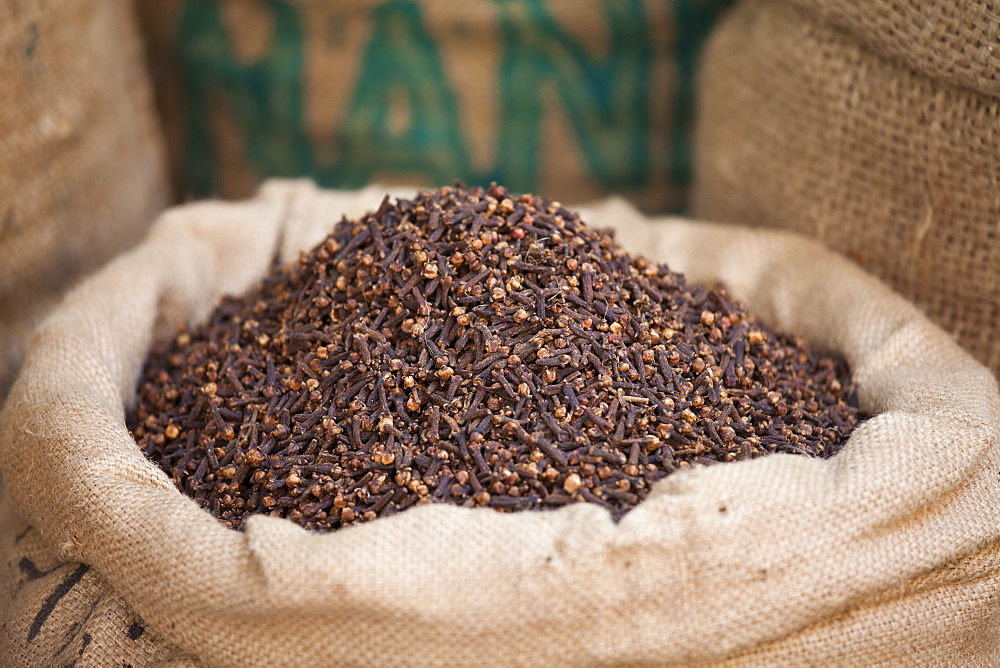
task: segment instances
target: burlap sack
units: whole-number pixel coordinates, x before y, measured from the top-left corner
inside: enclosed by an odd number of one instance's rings
[[[720,278],[767,320],[846,355],[860,384],[863,406],[878,415],[856,430],[843,452],[829,461],[782,455],[673,474],[617,525],[597,505],[577,504],[552,512],[501,513],[433,504],[331,534],[312,534],[285,520],[255,516],[244,534],[227,529],[175,489],[164,473],[145,459],[126,430],[123,414],[152,338],[169,332],[176,318],[204,316],[222,292],[244,290],[265,270],[281,238],[283,259],[319,239],[342,213],[378,205],[378,190],[349,195],[318,191],[306,183],[274,183],[250,203],[200,203],[164,214],[143,246],[121,257],[75,291],[39,332],[0,421],[0,460],[10,485],[3,526],[3,588],[14,595],[1,620],[0,662],[49,664],[76,656],[79,665],[105,665],[124,657],[231,665],[429,664],[556,665],[714,663],[992,664],[1000,660],[1000,396],[995,379],[909,304],[847,261],[795,235],[672,221],[655,226],[618,200],[589,211],[591,221],[620,227],[624,242],[699,278]]]
[[[700,218],[779,227],[805,233],[846,254],[908,298],[1000,376],[1000,152],[1000,24],[990,3],[923,0],[916,2],[825,0],[798,0],[794,3],[768,1],[744,2],[719,27],[706,48],[699,84],[700,101],[695,146],[693,213]]]
[[[677,208],[684,202],[689,174],[688,150],[696,54],[717,14],[733,0],[631,0],[600,3],[575,0],[513,0],[463,3],[452,0],[394,0],[390,2],[343,0],[139,0],[138,5],[150,52],[151,66],[174,164],[174,177],[182,193],[244,197],[251,195],[262,176],[310,176],[326,187],[358,188],[375,180],[440,186],[458,178],[483,185],[493,178],[518,191],[543,192],[562,201],[581,201],[609,192],[625,194],[651,212]]]
[[[154,216],[167,204],[167,176],[144,59],[129,0],[9,0],[0,12],[0,183],[0,399],[11,381],[30,331],[70,283],[141,239]]]

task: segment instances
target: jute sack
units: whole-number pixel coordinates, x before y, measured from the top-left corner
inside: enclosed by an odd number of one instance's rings
[[[10,0],[0,13],[0,232],[0,399],[12,380],[31,329],[73,281],[140,240],[157,213],[167,204],[167,173],[132,4],[126,0]]]
[[[860,386],[863,407],[877,415],[854,432],[843,452],[828,461],[781,455],[674,474],[658,483],[649,498],[615,525],[602,507],[578,503],[557,511],[510,514],[432,504],[335,533],[314,535],[283,519],[254,516],[244,533],[228,530],[181,493],[135,446],[123,418],[151,340],[169,334],[178,318],[203,318],[223,292],[241,292],[262,275],[276,251],[286,260],[321,238],[341,215],[378,206],[379,189],[353,194],[320,191],[305,183],[275,182],[249,203],[195,203],[162,216],[143,245],[116,260],[73,292],[38,333],[0,421],[0,461],[9,486],[3,508],[3,586],[13,599],[1,620],[0,663],[28,664],[80,659],[77,665],[106,665],[124,656],[227,665],[431,664],[548,665],[716,663],[744,664],[909,663],[993,664],[1000,660],[1000,393],[993,376],[907,302],[851,263],[796,235],[672,220],[652,223],[617,199],[587,211],[591,222],[619,227],[623,243],[701,279],[721,279],[768,321],[847,356]]]
[[[457,178],[476,184],[497,180],[517,191],[543,192],[562,201],[581,201],[609,192],[622,193],[652,212],[677,208],[685,202],[696,55],[715,18],[733,0],[629,0],[603,3],[574,0],[513,0],[463,3],[452,0],[394,0],[387,2],[344,0],[139,0],[138,5],[178,187],[183,194],[248,197],[263,176],[309,176],[327,187],[357,188],[376,180],[440,186]]]
[[[807,234],[846,254],[908,298],[996,374],[1000,376],[1000,199],[996,196],[1000,173],[1000,24],[989,4],[926,0],[920,2],[799,0],[795,2],[744,2],[722,23],[707,45],[699,78],[699,107],[694,155],[693,214],[700,218],[779,227]]]

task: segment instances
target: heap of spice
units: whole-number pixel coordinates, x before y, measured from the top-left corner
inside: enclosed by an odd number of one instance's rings
[[[617,518],[639,503],[658,479],[692,465],[743,460],[778,452],[828,457],[837,452],[860,419],[845,366],[808,348],[800,339],[769,331],[722,291],[691,284],[665,266],[627,255],[606,231],[588,229],[576,214],[545,198],[513,195],[495,184],[488,189],[448,187],[407,200],[385,199],[378,210],[357,221],[342,220],[324,242],[289,266],[275,268],[259,287],[241,298],[226,298],[206,323],[155,349],[146,365],[130,425],[141,448],[188,494],[230,527],[239,528],[253,512],[286,517],[312,530],[332,530],[433,501],[504,511],[555,508],[580,500],[599,504]]]

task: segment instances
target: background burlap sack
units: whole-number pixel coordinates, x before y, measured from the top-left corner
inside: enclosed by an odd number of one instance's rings
[[[996,374],[1000,374],[1000,159],[1000,23],[991,4],[925,0],[919,2],[803,0],[794,3],[763,1],[742,3],[719,27],[706,48],[699,80],[699,110],[695,144],[693,212],[699,218],[775,226],[805,233],[848,255],[910,299]]]
[[[0,399],[11,381],[31,329],[70,283],[141,239],[154,217],[167,203],[167,174],[141,47],[130,1],[124,0],[12,0],[4,3],[0,23],[0,298]]]
[[[577,0],[506,0],[502,2],[439,0],[394,0],[387,2],[339,0],[137,0],[179,192],[241,198],[251,195],[262,176],[310,176],[326,187],[357,188],[376,180],[438,185],[460,178],[472,184],[498,180],[515,190],[541,192],[560,200],[578,202],[610,191],[626,195],[648,210],[676,209],[684,202],[689,175],[688,149],[696,55],[715,18],[733,0],[629,0],[603,3]]]
[[[878,415],[854,432],[844,452],[827,461],[784,455],[673,474],[617,525],[601,507],[582,503],[551,512],[505,514],[433,504],[332,534],[311,534],[285,520],[255,516],[244,534],[227,529],[175,489],[165,474],[144,458],[125,428],[124,411],[152,337],[168,334],[177,318],[204,317],[222,292],[244,290],[264,272],[281,237],[285,259],[318,240],[346,209],[352,213],[379,203],[377,189],[354,196],[318,191],[308,184],[274,183],[250,203],[193,205],[164,214],[147,241],[80,286],[39,331],[0,421],[0,461],[10,483],[3,530],[27,536],[0,541],[12,603],[2,617],[10,636],[0,635],[0,661],[46,664],[75,652],[90,665],[112,663],[134,623],[143,628],[144,656],[227,665],[424,664],[621,664],[701,662],[822,664],[832,662],[989,664],[1000,660],[1000,396],[995,379],[909,304],[848,262],[795,235],[674,221],[655,226],[618,200],[589,211],[590,220],[620,227],[624,242],[699,278],[720,278],[769,321],[846,355],[860,384],[863,406]],[[90,628],[87,606],[102,597],[115,607]],[[89,650],[71,630],[91,628]],[[58,567],[51,582],[32,576]]]

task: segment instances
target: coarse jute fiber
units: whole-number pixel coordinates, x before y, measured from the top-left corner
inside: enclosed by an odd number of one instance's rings
[[[219,665],[404,665],[793,664],[995,664],[1000,658],[1000,394],[994,377],[908,302],[848,261],[797,235],[673,219],[649,221],[618,199],[585,211],[592,224],[616,226],[624,246],[668,263],[695,279],[719,279],[767,321],[847,357],[859,385],[863,408],[873,413],[836,457],[826,460],[783,455],[680,472],[660,481],[647,499],[615,525],[602,507],[579,503],[556,511],[509,514],[432,504],[331,534],[313,534],[284,519],[253,517],[244,533],[229,530],[178,491],[160,468],[143,458],[123,419],[152,339],[169,335],[178,319],[203,318],[223,293],[244,291],[264,273],[276,251],[286,261],[319,240],[339,218],[377,206],[383,191],[325,192],[302,182],[273,182],[247,203],[197,203],[164,213],[145,242],[79,286],[39,330],[0,420],[0,464],[9,486],[3,504],[1,589],[13,599],[0,616],[0,664],[48,664],[76,657],[79,665],[108,665],[124,656]]]
[[[0,271],[0,399],[12,380],[31,330],[74,281],[140,240],[159,211],[167,205],[168,191],[166,164],[140,40],[131,2],[124,0],[9,0],[0,10]]]
[[[742,3],[721,23],[707,45],[699,79],[699,107],[694,155],[693,214],[699,218],[782,228],[810,235],[853,259],[909,299],[1000,377],[1000,48],[1000,5],[994,2],[798,0],[792,3],[763,0]]]

